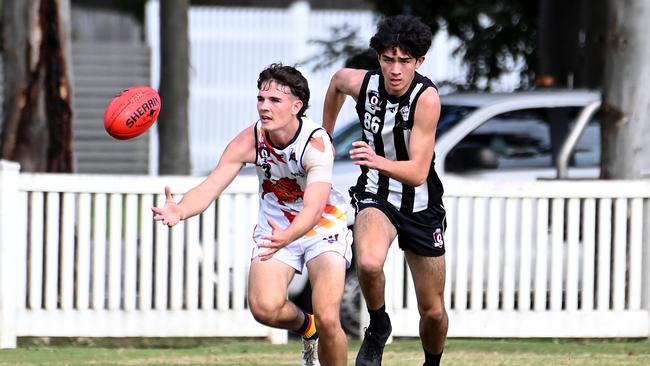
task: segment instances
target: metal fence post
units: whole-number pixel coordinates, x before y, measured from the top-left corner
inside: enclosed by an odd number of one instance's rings
[[[0,160],[0,348],[15,348],[17,341],[16,331],[17,297],[16,272],[17,266],[16,259],[16,218],[15,210],[18,202],[18,176],[20,167],[18,163]]]

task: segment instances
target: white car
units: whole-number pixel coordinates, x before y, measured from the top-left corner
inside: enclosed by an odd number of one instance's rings
[[[600,92],[580,90],[545,90],[513,93],[461,93],[441,96],[442,108],[437,130],[435,152],[436,171],[441,177],[448,175],[456,177],[477,179],[523,180],[548,179],[557,178],[557,157],[581,113],[599,103]],[[600,154],[600,124],[590,113],[587,117],[589,122],[582,131],[568,163],[569,178],[597,178],[599,174]],[[344,193],[355,183],[360,170],[348,157],[352,142],[361,139],[361,125],[355,120],[336,130],[333,139],[336,151],[335,176],[335,187]]]
[[[601,148],[600,123],[594,116],[600,105],[601,94],[596,91],[574,90],[545,90],[539,91],[508,93],[466,93],[441,96],[442,108],[437,130],[435,152],[435,167],[444,185],[446,177],[494,180],[527,180],[563,178],[597,178],[599,174]],[[355,184],[361,169],[348,158],[352,142],[361,139],[361,125],[357,120],[336,129],[333,138],[336,156],[334,170],[334,187],[344,194]],[[354,267],[348,273],[341,311],[342,326],[350,334],[359,335],[359,290]],[[354,211],[349,207],[349,225],[353,224]]]

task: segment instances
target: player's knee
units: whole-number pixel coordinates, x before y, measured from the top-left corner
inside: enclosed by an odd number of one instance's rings
[[[445,320],[446,316],[446,310],[441,306],[439,307],[432,307],[425,309],[421,311],[421,315],[425,321],[436,324],[440,324]]]
[[[249,304],[250,310],[255,320],[260,323],[266,325],[270,326],[274,324],[276,318],[280,308],[280,306],[268,302],[253,300],[252,298]]]
[[[330,337],[337,333],[342,329],[340,324],[339,315],[333,312],[331,313],[321,314],[315,314],[315,318],[316,326],[317,330],[321,336]]]
[[[361,257],[357,257],[356,266],[357,264],[357,270],[361,275],[372,276],[380,274],[383,270],[383,261],[380,260],[371,256],[365,256]]]

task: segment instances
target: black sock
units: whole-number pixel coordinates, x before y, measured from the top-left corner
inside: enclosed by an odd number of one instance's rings
[[[385,305],[384,305],[378,309],[374,310],[368,309],[370,317],[370,321],[369,328],[372,331],[376,331],[383,332],[389,327],[390,321],[388,315],[385,310]]]
[[[441,359],[442,355],[442,351],[438,354],[432,354],[424,350],[425,357],[425,361],[424,366],[439,366],[440,364]]]

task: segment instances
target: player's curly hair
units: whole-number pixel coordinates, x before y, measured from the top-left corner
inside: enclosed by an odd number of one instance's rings
[[[416,59],[425,55],[431,46],[432,38],[431,29],[418,18],[410,15],[395,15],[384,19],[378,24],[376,33],[370,40],[370,47],[380,55],[388,49],[398,48]]]
[[[308,109],[308,104],[310,97],[310,92],[307,80],[295,67],[283,65],[282,63],[274,63],[270,65],[259,74],[257,86],[260,90],[263,84],[270,81],[274,81],[289,88],[292,94],[302,101],[303,105],[298,113],[298,117],[304,116],[304,112]]]

